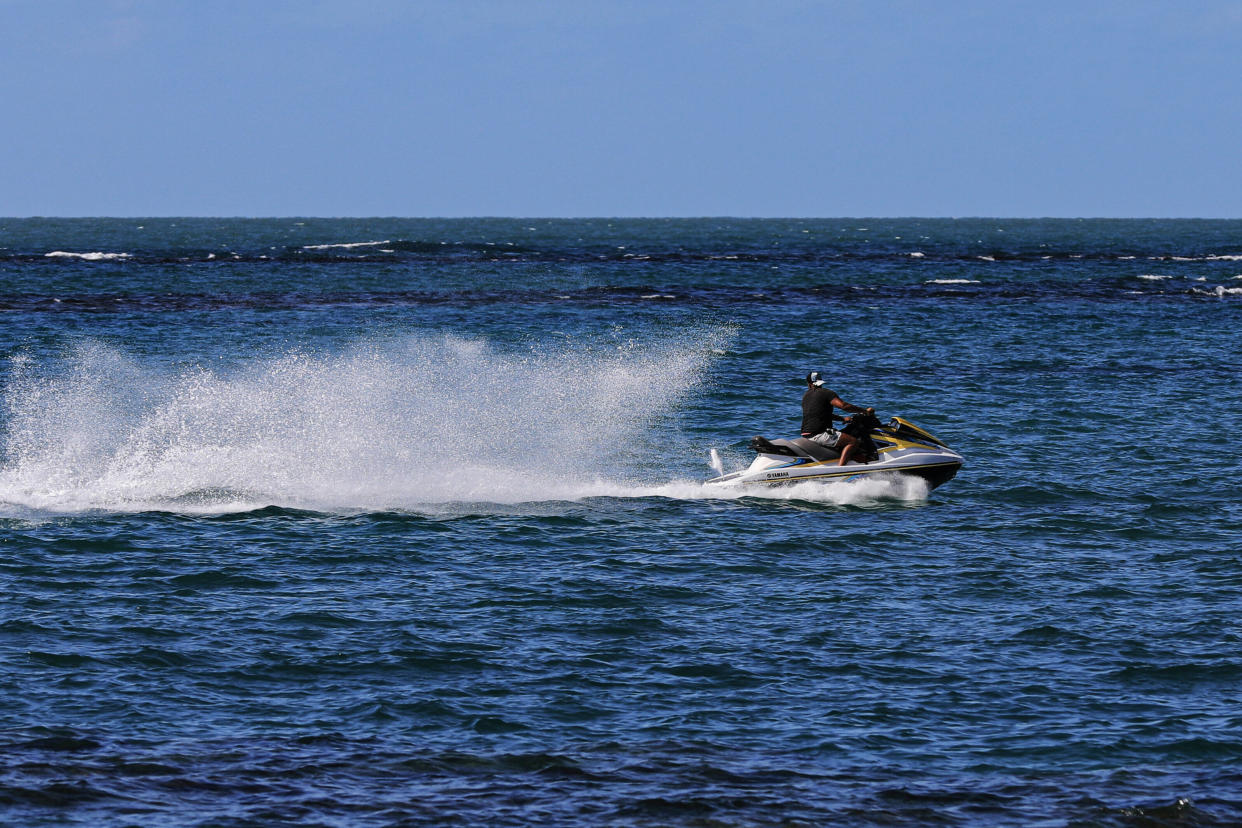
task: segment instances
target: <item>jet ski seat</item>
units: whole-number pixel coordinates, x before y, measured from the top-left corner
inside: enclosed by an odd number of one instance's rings
[[[838,459],[841,453],[836,449],[828,448],[806,438],[779,439],[770,441],[760,436],[756,436],[751,440],[750,448],[756,452],[794,457],[808,457],[817,461],[824,462]]]
[[[801,437],[793,438],[788,441],[798,449],[810,456],[817,461],[826,461],[839,459],[840,455],[840,451],[834,448],[829,448],[821,445],[809,439]]]

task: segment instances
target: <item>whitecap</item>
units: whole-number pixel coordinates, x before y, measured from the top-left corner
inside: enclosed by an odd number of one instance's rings
[[[1191,292],[1198,295],[1205,296],[1212,296],[1220,298],[1236,295],[1242,295],[1242,287],[1226,287],[1222,285],[1218,285],[1211,289],[1192,288]]]
[[[330,244],[306,245],[301,249],[308,250],[347,249],[375,246],[379,246],[391,244],[391,240]]]
[[[962,279],[935,279],[925,281],[924,284],[940,284],[944,285],[955,284],[981,284],[980,280]]]
[[[62,251],[53,251],[45,254],[45,257],[60,258],[75,258],[90,261],[120,260],[131,258],[132,254],[126,253],[113,253],[97,252],[81,253]]]
[[[1169,275],[1155,274],[1143,274],[1136,277],[1143,280],[1158,281],[1173,279],[1173,277]]]

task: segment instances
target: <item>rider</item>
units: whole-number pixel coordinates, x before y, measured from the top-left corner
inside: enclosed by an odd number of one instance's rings
[[[856,413],[873,412],[871,408],[865,409],[844,401],[833,391],[827,388],[821,372],[812,370],[806,378],[808,388],[802,399],[803,417],[801,431],[801,436],[829,448],[840,449],[839,465],[844,466],[857,445],[857,440],[852,436],[833,428],[834,408]]]

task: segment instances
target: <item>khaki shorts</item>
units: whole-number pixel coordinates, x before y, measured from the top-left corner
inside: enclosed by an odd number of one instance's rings
[[[806,438],[828,448],[836,448],[841,438],[841,432],[835,429],[829,429],[819,434],[810,436]]]

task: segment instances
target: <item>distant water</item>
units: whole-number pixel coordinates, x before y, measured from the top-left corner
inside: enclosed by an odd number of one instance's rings
[[[1242,824],[1242,465],[1242,221],[786,220],[0,219],[0,824],[81,826],[480,825],[1220,826]],[[728,471],[746,465],[751,435],[786,436],[796,429],[803,375],[823,369],[844,398],[927,426],[968,458],[959,477],[935,491],[901,479],[744,494],[703,488],[713,450]]]

